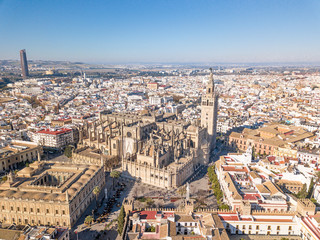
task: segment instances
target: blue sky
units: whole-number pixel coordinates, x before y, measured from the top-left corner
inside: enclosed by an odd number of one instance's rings
[[[320,62],[320,0],[161,0],[19,0],[0,0],[0,59],[18,59],[19,55],[18,50],[25,48],[29,59],[54,60],[64,60],[103,63],[160,62],[316,62]]]

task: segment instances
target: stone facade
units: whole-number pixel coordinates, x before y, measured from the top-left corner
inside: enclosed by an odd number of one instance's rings
[[[314,137],[314,133],[308,132],[300,127],[290,126],[274,123],[269,123],[271,124],[266,124],[262,127],[258,129],[249,129],[245,128],[241,133],[237,132],[232,132],[229,137],[229,146],[237,149],[241,151],[246,151],[250,147],[254,148],[254,151],[256,154],[273,155],[281,157],[286,157],[297,158],[297,150],[291,147],[295,145],[297,146],[306,139]]]
[[[9,145],[0,149],[0,172],[2,172],[15,169],[18,167],[19,163],[31,162],[38,159],[38,155],[41,155],[43,151],[42,146],[32,142],[23,141],[19,141],[15,140],[17,141],[12,141]]]
[[[103,166],[91,165],[79,165],[67,163],[55,163],[49,162],[37,161],[25,168],[19,171],[15,177],[12,173],[8,176],[8,180],[0,185],[0,221],[7,224],[32,225],[49,225],[68,227],[73,226],[78,219],[95,197],[92,192],[95,186],[99,186],[103,190],[105,183],[105,179]]]

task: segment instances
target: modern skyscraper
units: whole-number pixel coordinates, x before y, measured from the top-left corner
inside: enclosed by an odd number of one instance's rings
[[[209,81],[206,89],[206,93],[203,97],[202,95],[201,112],[201,126],[207,128],[207,131],[210,143],[211,148],[215,148],[216,138],[217,121],[218,109],[218,98],[219,96],[215,89],[213,76],[212,69],[209,70],[211,70],[209,78]]]
[[[27,59],[26,54],[26,50],[24,49],[22,50],[20,50],[20,58],[21,64],[22,74],[23,78],[27,78],[29,76],[28,67]]]

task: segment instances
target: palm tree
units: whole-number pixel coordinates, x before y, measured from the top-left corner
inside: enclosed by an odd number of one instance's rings
[[[84,222],[85,224],[90,226],[92,223],[94,219],[93,218],[91,215],[89,215],[85,218]]]
[[[96,186],[93,190],[93,194],[95,195],[96,199],[96,207],[97,209],[98,201],[99,194],[101,190],[99,186]]]
[[[112,171],[110,174],[110,178],[111,176],[113,178],[113,182],[112,187],[114,190],[114,181],[115,177],[116,179],[120,177],[120,172],[116,171]]]

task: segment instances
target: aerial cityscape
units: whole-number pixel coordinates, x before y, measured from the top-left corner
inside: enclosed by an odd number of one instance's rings
[[[0,40],[0,240],[85,240],[89,239],[112,240],[320,240],[320,46],[315,40],[320,38],[319,17],[320,3],[314,0],[301,1],[232,1],[232,7],[223,1],[119,1],[38,1],[0,0],[0,30],[3,36]]]

